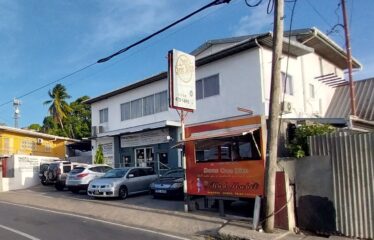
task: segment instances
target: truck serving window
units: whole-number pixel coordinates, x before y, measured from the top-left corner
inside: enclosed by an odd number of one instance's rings
[[[196,161],[197,163],[210,162],[233,161],[257,160],[261,159],[260,132],[261,131],[257,130],[252,133],[248,133],[244,135],[225,137],[207,139],[195,141],[195,147]]]

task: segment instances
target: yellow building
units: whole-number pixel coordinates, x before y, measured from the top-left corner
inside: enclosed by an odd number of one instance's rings
[[[42,156],[49,157],[57,157],[61,159],[64,159],[67,153],[66,144],[71,143],[77,141],[72,139],[63,137],[46,134],[37,132],[30,130],[21,129],[5,126],[0,126],[0,157],[5,157],[10,156],[15,154],[26,155]]]

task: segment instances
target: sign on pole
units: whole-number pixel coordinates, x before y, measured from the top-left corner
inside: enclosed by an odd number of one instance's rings
[[[186,111],[192,111],[196,109],[196,97],[195,80],[196,82],[195,73],[195,57],[186,53],[174,49],[168,52],[168,67],[169,89],[169,106],[172,108],[178,109]]]

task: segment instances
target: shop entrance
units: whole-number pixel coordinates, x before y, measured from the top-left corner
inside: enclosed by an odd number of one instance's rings
[[[151,147],[148,147],[144,148],[136,148],[135,151],[135,165],[141,167],[150,167],[154,168],[154,157],[153,148]]]

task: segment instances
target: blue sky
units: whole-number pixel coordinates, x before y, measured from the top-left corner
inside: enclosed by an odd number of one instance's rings
[[[210,2],[206,0],[107,0],[103,1],[97,0],[62,1],[52,0],[0,0],[0,81],[1,87],[0,104],[62,77],[118,50],[163,27],[175,20]],[[149,41],[106,63],[93,65],[95,66],[60,82],[66,86],[72,100],[84,95],[93,97],[166,70],[167,66],[166,52],[173,48],[189,52],[207,40],[211,39],[272,31],[272,15],[266,14],[266,0],[257,8],[248,8],[243,0],[232,0],[230,4],[213,7],[203,12]],[[364,70],[355,73],[354,78],[358,80],[374,76],[374,53],[373,48],[374,0],[347,0],[347,6],[349,11],[353,54],[364,66]],[[325,33],[334,25],[342,22],[341,8],[337,9],[340,0],[298,0],[295,12],[293,29],[315,26]],[[43,119],[48,113],[43,103],[48,97],[47,92],[55,85],[51,85],[28,96],[22,98],[20,126],[25,127],[32,123],[42,123]],[[0,107],[0,122],[13,127],[13,109],[11,103]],[[338,27],[338,32],[329,36],[344,48],[344,31]],[[285,29],[288,29],[292,3],[286,3]],[[253,3],[258,0],[248,0]]]

